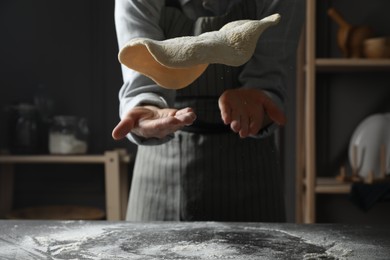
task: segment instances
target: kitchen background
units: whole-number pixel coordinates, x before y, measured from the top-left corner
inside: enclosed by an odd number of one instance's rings
[[[41,0],[37,1],[15,0],[6,0],[0,2],[0,75],[0,102],[1,106],[0,133],[1,138],[0,145],[2,149],[10,146],[10,137],[14,131],[7,122],[7,107],[19,103],[33,103],[36,98],[46,98],[53,105],[48,107],[50,115],[73,115],[87,119],[89,131],[88,140],[88,153],[99,154],[114,148],[125,148],[132,154],[137,148],[124,141],[114,141],[111,137],[111,132],[118,120],[118,91],[122,83],[120,68],[117,59],[118,50],[113,20],[114,1],[80,1],[74,0],[62,1]],[[20,165],[16,165],[14,208],[38,205],[76,203],[83,205],[91,205],[104,208],[104,170],[102,165]],[[48,145],[42,145],[40,149],[45,149]]]
[[[122,83],[120,68],[117,58],[118,50],[113,19],[114,1],[100,0],[54,0],[1,0],[0,8],[0,150],[12,149],[12,137],[15,132],[12,121],[12,111],[16,104],[43,101],[42,113],[50,117],[54,115],[73,115],[85,118],[88,124],[88,153],[97,154],[116,148],[124,148],[131,154],[136,153],[136,147],[125,141],[114,141],[111,137],[111,132],[118,120],[118,91]],[[359,73],[351,72],[323,74],[318,75],[317,100],[317,168],[319,176],[335,176],[338,172],[340,165],[346,162],[348,144],[351,134],[359,122],[372,113],[390,112],[390,77],[387,71]],[[14,208],[53,204],[73,204],[88,205],[104,208],[104,184],[103,165],[34,165],[16,165],[14,200]],[[390,35],[390,2],[386,0],[366,1],[339,0],[335,1],[316,0],[318,4],[317,11],[318,24],[317,33],[318,57],[341,57],[335,38],[337,26],[326,14],[327,7],[333,6],[340,10],[348,21],[357,24],[368,24],[376,29],[379,34]],[[380,222],[387,223],[390,216],[390,203],[381,201],[366,213],[350,202],[347,194],[337,195],[318,195],[317,200],[317,222],[352,222],[365,223]],[[286,192],[288,199],[288,220],[295,221],[295,180],[297,155],[296,150],[296,91],[290,87],[288,108],[289,124],[281,133],[283,164],[286,175]],[[38,146],[37,153],[47,153],[47,142]]]

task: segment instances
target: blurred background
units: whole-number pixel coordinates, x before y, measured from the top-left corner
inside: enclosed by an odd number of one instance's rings
[[[88,144],[87,154],[102,154],[108,150],[124,148],[132,154],[137,148],[126,141],[114,141],[111,137],[111,131],[119,119],[118,112],[118,92],[122,82],[120,66],[117,60],[118,50],[113,19],[114,1],[96,1],[82,0],[58,1],[40,0],[35,2],[22,0],[6,0],[0,2],[0,110],[0,149],[16,154],[48,154],[48,132],[53,126],[54,116],[70,116],[85,120],[88,132],[81,139]],[[21,208],[29,206],[59,204],[72,204],[91,205],[101,208],[105,206],[104,165],[88,164],[58,164],[54,165],[36,164],[16,164],[15,169],[15,178],[13,208]],[[25,132],[17,124],[17,117],[26,118],[20,123]],[[62,147],[63,152],[72,152],[72,148]],[[36,124],[37,129],[32,129],[31,124]]]
[[[85,148],[88,155],[100,155],[115,149],[125,149],[126,153],[136,155],[136,146],[126,141],[114,141],[111,137],[111,131],[118,121],[118,92],[122,82],[114,24],[114,1],[100,0],[35,0],[1,0],[0,5],[0,148],[3,154],[45,156],[51,152],[48,137],[55,129],[55,119],[59,116],[71,117],[78,123],[74,136],[88,147],[79,148],[76,144],[70,147],[56,146],[51,148],[70,152]],[[346,57],[339,45],[338,34],[341,26],[327,14],[330,7],[335,8],[350,25],[365,25],[373,29],[371,37],[390,36],[390,2],[386,0],[365,1],[361,0],[308,0],[316,3],[306,16],[315,21],[313,31],[307,30],[302,39],[299,56],[296,88],[289,87],[288,115],[290,123],[280,132],[281,153],[286,179],[286,192],[289,222],[302,222],[309,206],[306,200],[309,195],[314,203],[315,218],[309,218],[308,222],[355,223],[387,223],[390,216],[390,204],[383,196],[374,202],[370,210],[364,210],[350,200],[351,183],[344,185],[341,192],[324,192],[304,193],[309,190],[302,184],[307,176],[324,177],[333,181],[340,173],[340,167],[346,166],[348,173],[351,169],[348,151],[352,135],[358,125],[369,115],[390,112],[390,65],[389,58]],[[66,205],[73,204],[91,206],[104,210],[106,206],[105,165],[93,164],[71,164],[21,163],[14,166],[12,210],[43,205]],[[316,66],[308,62],[308,50],[314,52],[315,57],[332,65]],[[308,105],[308,89],[315,87],[314,108]],[[308,109],[314,109],[314,121],[304,118]],[[307,83],[307,73],[315,75],[315,85]],[[7,186],[6,178],[0,178],[1,187]],[[128,175],[131,180],[132,160],[128,166]],[[311,154],[307,147],[308,141],[315,152]],[[306,138],[311,130],[315,139]],[[363,66],[354,66],[364,59]],[[70,123],[64,125],[60,123],[59,127],[69,127]],[[80,126],[80,120],[84,121],[84,126]],[[310,49],[310,43],[316,47]],[[374,62],[365,63],[366,59]],[[313,169],[306,165],[314,165]],[[334,187],[339,188],[339,182]]]

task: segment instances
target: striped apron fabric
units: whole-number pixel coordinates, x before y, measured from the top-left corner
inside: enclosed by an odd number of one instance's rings
[[[212,63],[203,74],[187,88],[177,91],[175,107],[179,108],[189,106],[195,110],[197,119],[194,125],[177,132],[174,139],[162,145],[138,147],[136,162],[134,168],[126,219],[130,221],[223,221],[284,222],[285,216],[283,178],[279,162],[279,153],[273,137],[261,139],[248,138],[242,139],[222,123],[218,106],[218,98],[226,89],[239,87],[238,76],[241,69]],[[177,9],[166,7],[161,14],[161,25],[167,38],[197,34],[221,28],[227,22],[242,19],[256,19],[256,2],[252,0],[244,0],[226,15],[218,17],[202,17],[194,22]]]

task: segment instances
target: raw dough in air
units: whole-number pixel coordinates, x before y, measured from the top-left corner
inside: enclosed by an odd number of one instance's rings
[[[206,32],[197,36],[188,36],[169,39],[162,41],[158,41],[145,38],[138,38],[130,40],[120,51],[118,56],[120,62],[129,68],[139,72],[149,77],[162,87],[172,89],[178,89],[186,87],[198,78],[206,69],[209,64],[217,63],[232,66],[240,66],[247,62],[252,56],[255,50],[257,42],[261,34],[269,27],[278,23],[280,19],[280,14],[274,14],[259,20],[240,20],[231,22],[222,27],[219,31]]]

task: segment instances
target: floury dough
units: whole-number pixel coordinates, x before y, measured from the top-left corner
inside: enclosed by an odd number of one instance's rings
[[[136,38],[129,41],[120,51],[118,57],[120,62],[124,65],[149,77],[162,87],[170,89],[178,89],[186,87],[198,78],[206,69],[209,64],[222,64],[230,66],[240,66],[247,62],[252,56],[255,50],[260,35],[269,27],[278,23],[281,18],[279,14],[274,14],[259,20],[240,20],[231,22],[222,27],[219,31],[213,31],[204,33],[197,36],[191,36],[179,37],[160,41],[144,38]]]

